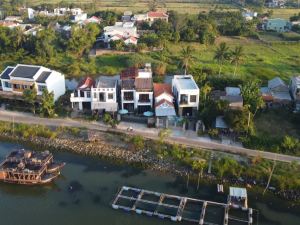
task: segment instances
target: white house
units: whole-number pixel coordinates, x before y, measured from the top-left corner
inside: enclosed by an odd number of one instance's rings
[[[36,88],[37,92],[37,96],[41,96],[45,87],[49,92],[53,92],[55,102],[60,96],[64,95],[66,90],[65,85],[65,79],[64,75],[58,72],[41,66],[19,64],[14,67],[8,67],[2,72],[0,76],[1,82],[2,96],[11,93],[15,95],[22,95],[24,90]]]
[[[155,115],[158,117],[165,117],[176,116],[175,108],[173,103],[174,99],[172,92],[172,87],[170,84],[160,83],[154,83],[153,87],[154,89],[154,99]]]
[[[122,40],[127,41],[124,43],[136,44],[137,42],[138,33],[137,35],[137,29],[133,22],[124,22],[126,23],[120,22],[116,22],[114,26],[108,26],[104,27],[104,31],[103,38],[104,43],[109,43],[110,41],[124,39]]]
[[[97,80],[95,88],[92,88],[92,90],[91,94],[92,100],[91,109],[94,110],[103,110],[107,112],[116,112],[118,109],[117,95],[118,81],[119,77],[108,77],[102,76]]]
[[[294,101],[295,101],[296,111],[300,111],[300,76],[296,76],[291,78],[289,88],[290,88],[290,92]]]
[[[92,110],[97,110],[109,112],[116,112],[118,109],[117,94],[118,80],[119,78],[117,76],[111,77],[102,76],[96,81],[89,77],[85,78],[78,86],[76,90],[71,94],[70,101],[72,105],[72,108],[79,110],[85,110],[83,109]]]
[[[126,70],[122,71],[121,76],[121,105],[122,109],[125,109],[131,112],[137,111],[137,113],[141,114],[147,111],[151,111],[153,106],[153,86],[152,75],[151,64],[146,64],[144,69],[129,68]]]
[[[87,20],[87,13],[84,13],[80,14],[76,14],[71,16],[71,22],[78,23],[78,22],[82,22],[86,20]]]
[[[172,89],[178,109],[178,114],[181,116],[193,116],[195,115],[195,111],[197,111],[199,106],[199,93],[200,89],[199,88],[194,80],[192,75],[174,75],[173,79],[172,80]]]

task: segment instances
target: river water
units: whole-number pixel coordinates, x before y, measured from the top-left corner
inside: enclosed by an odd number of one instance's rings
[[[111,202],[117,191],[123,185],[133,186],[155,191],[210,200],[221,201],[225,201],[225,196],[216,195],[216,185],[201,184],[199,191],[197,193],[193,184],[190,184],[188,192],[185,187],[187,183],[181,178],[171,176],[158,174],[148,171],[141,170],[122,165],[118,165],[90,157],[76,155],[68,153],[58,153],[54,152],[55,159],[68,163],[63,170],[61,175],[53,184],[45,186],[24,186],[0,183],[0,224],[7,225],[118,225],[159,225],[184,224],[172,222],[168,220],[161,220],[155,217],[151,218],[146,216],[127,213],[123,211],[113,210],[111,207]],[[289,208],[290,204],[271,196],[262,197],[250,192],[249,206],[259,210],[259,225],[300,225],[300,208]],[[1,142],[0,145],[0,157],[1,161],[10,151],[23,147],[19,145]],[[69,188],[70,184],[73,188],[71,192]]]

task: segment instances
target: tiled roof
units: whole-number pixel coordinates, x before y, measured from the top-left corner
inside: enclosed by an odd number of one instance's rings
[[[162,100],[155,104],[155,112],[156,116],[160,117],[171,116],[176,116],[175,108],[174,107],[173,103],[170,102],[164,99],[162,99]],[[161,106],[163,105],[163,107],[159,107]]]
[[[136,90],[152,90],[153,87],[152,78],[136,78],[134,83]]]
[[[134,88],[134,83],[135,83],[133,79],[124,79],[126,80],[122,80],[121,87],[122,89],[129,90],[133,90]]]
[[[155,107],[161,106],[160,105],[165,103],[169,105],[170,107],[174,107],[174,104],[169,101],[165,99],[163,99],[161,100],[155,104]]]
[[[166,93],[172,96],[172,90],[171,85],[167,84],[158,83],[154,83],[153,85],[154,91],[154,96],[157,97],[164,93]]]
[[[45,83],[47,79],[50,75],[52,72],[50,71],[46,71],[42,72],[38,78],[36,80],[37,83]]]
[[[163,12],[156,12],[152,11],[147,13],[148,15],[148,17],[161,18],[165,18],[169,16],[165,13]]]
[[[38,66],[24,65],[17,65],[10,75],[11,77],[15,77],[24,78],[33,79],[33,78],[39,70],[42,67]]]
[[[86,78],[82,80],[79,84],[77,88],[78,89],[82,90],[83,89],[89,89],[93,87],[94,87],[95,83],[95,81],[90,77],[86,77]]]
[[[133,79],[137,77],[138,73],[138,69],[135,67],[132,67],[128,68],[122,71],[120,75],[121,80],[131,78],[129,79]]]

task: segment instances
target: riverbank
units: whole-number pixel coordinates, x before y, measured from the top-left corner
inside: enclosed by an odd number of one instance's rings
[[[72,131],[68,130],[62,135],[54,135],[48,132],[46,137],[38,136],[23,136],[19,134],[11,135],[13,133],[0,131],[0,139],[4,141],[17,142],[34,148],[40,150],[44,150],[48,149],[58,151],[64,151],[101,158],[116,163],[127,164],[136,167],[150,170],[161,173],[171,174],[182,177],[188,183],[192,183],[196,184],[199,174],[199,170],[195,169],[191,164],[191,158],[200,157],[208,161],[210,154],[206,151],[197,151],[197,155],[195,155],[193,149],[185,149],[181,146],[175,145],[168,145],[164,143],[156,143],[151,140],[140,139],[147,144],[143,144],[142,149],[138,150],[133,142],[132,138],[123,134],[116,134],[100,132],[93,133],[93,137],[85,131]],[[202,178],[211,183],[223,183],[227,185],[247,186],[249,188],[253,186],[261,187],[265,187],[266,183],[266,179],[259,180],[251,178],[243,178],[240,172],[240,176],[224,173],[226,169],[220,168],[215,168],[212,174],[203,173]],[[275,195],[287,200],[299,202],[300,198],[300,190],[290,189],[279,191],[272,191]],[[218,176],[221,170],[223,170],[222,176]],[[216,167],[219,165],[215,164],[212,166]],[[220,163],[226,164],[225,161]]]

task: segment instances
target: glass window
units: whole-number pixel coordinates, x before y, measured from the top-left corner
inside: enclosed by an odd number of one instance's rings
[[[87,98],[90,98],[91,96],[91,95],[90,91],[87,91]]]
[[[114,94],[112,93],[108,93],[108,99],[113,99],[114,98]]]
[[[45,86],[38,85],[38,90],[39,92],[43,92],[43,91],[45,88]]]
[[[11,84],[8,82],[4,82],[4,86],[7,88],[11,88]]]
[[[191,95],[190,98],[190,102],[196,102],[197,96],[195,95]]]

